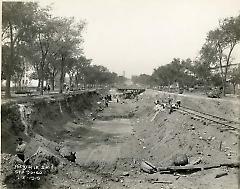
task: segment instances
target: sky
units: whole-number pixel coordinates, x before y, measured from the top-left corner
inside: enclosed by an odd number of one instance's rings
[[[78,20],[86,20],[87,24],[86,28],[83,33],[84,42],[83,45],[84,53],[87,58],[93,59],[93,64],[106,66],[111,71],[113,71],[121,75],[125,72],[126,76],[137,75],[144,73],[151,74],[155,68],[171,62],[173,58],[179,58],[184,59],[189,58],[193,59],[198,56],[200,50],[205,41],[207,32],[218,27],[219,19],[240,14],[240,0],[57,0],[39,0],[41,6],[51,5],[53,15],[58,16],[73,16]],[[234,62],[240,62],[240,48],[236,48],[232,54],[235,58]]]

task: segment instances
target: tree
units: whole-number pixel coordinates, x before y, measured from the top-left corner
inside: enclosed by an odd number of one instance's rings
[[[4,80],[6,80],[6,72],[8,71],[6,71],[8,64],[8,59],[10,55],[10,49],[8,45],[2,45],[2,73],[1,77],[2,75],[1,79]]]
[[[147,85],[145,86],[150,85],[151,85],[152,81],[151,83],[151,76],[146,74],[141,74],[138,76],[133,76],[132,79],[133,83],[136,84]]]
[[[194,85],[195,81],[194,70],[191,59],[181,60],[178,58],[174,58],[171,63],[161,66],[154,70],[151,81],[154,82],[155,82],[159,85],[165,86],[169,86],[177,82],[178,83],[180,87],[186,86],[190,86]]]
[[[39,86],[41,94],[43,94],[43,87],[44,81],[50,81],[53,89],[54,89],[55,78],[58,73],[60,74],[60,92],[62,94],[65,75],[67,72],[70,78],[70,85],[73,85],[73,78],[77,86],[81,80],[85,84],[90,83],[97,84],[113,83],[117,76],[115,73],[111,73],[108,69],[102,66],[91,65],[91,60],[83,56],[81,45],[83,41],[81,34],[86,24],[84,21],[77,22],[72,18],[53,17],[50,13],[49,8],[40,8],[37,3],[7,2],[3,2],[3,30],[2,35],[3,43],[2,50],[4,54],[2,58],[3,65],[2,74],[2,78],[7,79],[6,90],[6,96],[10,98],[10,81],[12,80],[19,81],[20,86],[22,77],[25,71],[26,63],[30,63],[34,70],[34,72],[31,77],[39,80]]]
[[[240,84],[240,65],[238,65],[238,68],[233,69],[233,70],[230,74],[230,82],[233,86],[234,94],[236,93],[236,85],[239,84]]]
[[[86,84],[86,78],[88,74],[88,71],[86,71],[90,68],[91,62],[93,60],[89,59],[88,59],[84,56],[80,56],[77,61],[76,70],[75,81],[75,85],[78,86],[80,82],[80,81],[84,84]]]
[[[24,43],[20,43],[15,49],[15,59],[16,63],[14,71],[14,74],[12,75],[12,79],[15,84],[15,86],[18,85],[20,91],[22,88],[22,79],[24,75],[24,74],[27,70],[26,61],[24,57],[25,57],[25,53],[27,49],[27,48]],[[25,80],[24,82],[26,82]]]
[[[51,18],[51,15],[48,14],[47,10],[42,10],[38,12],[38,13],[35,25],[36,32],[36,36],[35,42],[39,52],[40,52],[40,61],[41,62],[37,63],[37,67],[39,75],[40,87],[40,92],[42,96],[43,94],[43,89],[44,79],[46,79],[46,70],[48,70],[46,60],[51,48],[51,45],[53,41],[53,37],[56,35],[57,31],[55,25],[54,19]]]
[[[216,87],[220,87],[222,84],[222,79],[220,74],[218,72],[217,74],[213,74],[210,79],[212,85]]]
[[[53,49],[52,53],[51,51],[48,56],[46,62],[47,60],[46,73],[48,78],[49,78],[51,85],[51,89],[54,90],[55,88],[55,80],[56,76],[59,72],[59,67],[60,61],[57,55],[54,51]]]
[[[66,67],[66,71],[69,77],[69,85],[71,86],[73,85],[73,81],[75,74],[76,76],[77,70],[76,72],[77,60],[78,62],[77,58],[73,57],[75,58],[71,57],[73,58],[68,58],[67,60]]]
[[[223,95],[225,95],[226,83],[228,73],[231,62],[232,51],[240,40],[239,35],[240,31],[239,22],[239,16],[236,18],[232,18],[234,17],[223,19],[225,20],[220,21],[220,26],[216,29],[209,32],[205,43],[201,51],[202,58],[207,62],[209,62],[217,66],[220,70],[220,74],[222,79]]]
[[[193,71],[196,77],[197,83],[204,86],[208,86],[210,84],[212,75],[211,70],[210,64],[207,62],[200,60],[202,59],[198,60],[198,59],[193,62],[194,66],[193,64]]]
[[[11,97],[10,88],[10,84],[11,78],[15,72],[18,61],[17,62],[18,57],[16,55],[16,49],[19,44],[23,41],[22,36],[23,38],[24,34],[31,26],[33,22],[33,18],[38,6],[37,5],[36,3],[30,3],[32,2],[27,3],[19,2],[3,2],[2,5],[2,43],[9,48],[9,53],[5,56],[7,56],[5,60],[4,67],[4,74],[6,78],[6,94],[5,94],[7,98]]]
[[[75,23],[73,18],[62,18],[59,23],[59,27],[61,28],[58,32],[57,34],[59,39],[57,44],[58,48],[57,53],[59,56],[61,61],[60,62],[60,91],[58,92],[62,93],[63,89],[64,80],[66,72],[66,67],[68,60],[66,59],[71,59],[72,57],[76,57],[82,53],[82,48],[81,50],[80,46],[83,41],[81,34],[81,33],[84,28],[86,23],[82,21],[77,23]]]
[[[91,65],[87,67],[85,67],[85,68],[82,73],[83,73],[84,77],[84,83],[86,84],[97,85],[112,84],[118,80],[117,75],[116,73],[112,72],[109,71],[106,67],[97,65]]]

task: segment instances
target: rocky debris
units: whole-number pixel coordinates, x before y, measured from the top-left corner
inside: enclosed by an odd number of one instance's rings
[[[202,158],[200,157],[196,159],[193,159],[190,163],[190,165],[194,165],[199,164],[202,160]]]
[[[59,152],[60,148],[61,147],[57,146],[56,145],[55,150]]]
[[[61,161],[58,166],[59,169],[63,169],[67,164],[66,162],[62,161]]]
[[[57,156],[50,152],[46,149],[42,147],[39,147],[35,154],[34,154],[25,161],[26,162],[33,166],[41,165],[45,163],[51,164],[55,166],[58,166],[60,162],[60,160]]]
[[[64,147],[60,148],[59,152],[61,156],[67,159],[68,161],[75,162],[76,158],[76,152],[72,152],[70,148],[63,146]]]
[[[173,164],[176,166],[183,166],[188,164],[188,158],[186,154],[177,154],[173,159]]]
[[[144,160],[141,164],[141,166],[140,166],[142,171],[150,174],[155,173],[157,170],[157,168],[149,162],[145,161]]]
[[[154,181],[158,181],[158,178],[154,178],[150,177],[151,178],[145,178],[145,181],[151,183]]]
[[[15,155],[14,157],[14,155],[2,153],[1,156],[1,181],[5,182],[5,179],[12,177],[14,174],[14,172],[15,168],[14,170],[15,165],[22,165],[25,163]]]
[[[58,170],[56,166],[59,164],[59,160],[56,156],[49,152],[45,149],[41,147],[40,146],[35,154],[34,154],[28,159],[24,162],[20,160],[17,156],[7,155],[3,155],[2,153],[2,166],[1,183],[5,182],[7,184],[11,185],[10,188],[25,188],[25,186],[28,188],[32,186],[31,184],[35,184],[37,185],[41,183],[37,182],[42,178],[50,173],[55,174],[59,171]]]
[[[110,180],[114,182],[120,182],[120,177],[122,176],[111,176]]]
[[[70,152],[70,155],[65,156],[65,159],[66,157],[69,161],[74,162],[75,162],[76,158],[76,152]]]
[[[129,176],[129,172],[123,172],[122,175],[125,176]]]
[[[71,152],[71,149],[65,146],[62,146],[59,151],[60,155],[63,157],[70,156]]]

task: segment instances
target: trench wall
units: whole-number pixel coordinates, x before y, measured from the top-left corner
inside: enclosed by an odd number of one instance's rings
[[[67,95],[63,95],[56,97],[52,96],[51,98],[39,99],[33,99],[29,100],[19,103],[6,103],[1,106],[1,153],[6,153],[15,154],[16,140],[18,137],[22,137],[27,143],[32,138],[36,133],[50,140],[58,142],[62,140],[62,135],[67,132],[64,126],[68,121],[84,119],[85,120],[91,112],[96,110],[97,106],[97,102],[100,98],[100,94],[96,91],[89,91],[76,94]]]

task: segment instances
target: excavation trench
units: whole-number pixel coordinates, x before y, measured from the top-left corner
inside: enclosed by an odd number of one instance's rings
[[[43,188],[91,188],[122,188],[126,186],[130,188],[159,188],[159,185],[154,185],[146,180],[155,178],[161,181],[171,181],[173,188],[237,188],[237,169],[229,169],[228,174],[221,180],[214,179],[216,174],[221,173],[221,169],[214,169],[206,171],[200,171],[195,174],[190,174],[186,177],[177,177],[173,175],[155,174],[150,176],[140,171],[140,165],[143,160],[147,161],[158,167],[172,165],[172,158],[178,154],[186,154],[190,162],[200,158],[202,165],[211,165],[217,163],[238,161],[238,149],[239,139],[234,135],[226,131],[222,132],[218,126],[192,119],[191,116],[180,114],[177,110],[170,115],[167,110],[161,112],[154,118],[154,103],[155,99],[166,100],[169,95],[149,90],[139,96],[139,100],[132,99],[109,103],[109,106],[99,111],[100,94],[94,93],[87,93],[61,98],[38,100],[20,105],[16,104],[2,105],[2,165],[3,173],[2,182],[12,187],[11,183],[6,183],[4,178],[8,178],[12,165],[8,164],[15,154],[16,140],[20,136],[27,142],[26,159],[32,156],[39,147],[59,158],[61,163],[57,166],[58,172],[50,175],[46,180],[41,180]],[[201,111],[208,113],[216,112],[220,116],[235,120],[239,114],[235,107],[230,108],[229,102],[221,101],[211,101],[207,99],[200,98],[195,102],[193,97],[176,97],[182,101],[183,105],[192,108],[197,108]],[[65,157],[71,152],[76,152],[76,158],[74,163]],[[229,112],[225,117],[225,112]]]
[[[118,158],[121,158],[121,152],[125,143],[127,137],[129,137],[132,131],[131,120],[129,119],[122,119],[116,118],[114,119],[105,121],[99,120],[95,120],[92,125],[88,128],[82,129],[85,128],[81,125],[76,125],[76,130],[72,132],[79,132],[78,140],[74,139],[67,139],[63,141],[62,145],[69,150],[76,153],[76,164],[83,166],[88,166],[92,164],[92,163],[97,164],[114,164]]]
[[[110,103],[108,107],[104,107],[102,111],[97,111],[99,108],[100,94],[91,92],[58,98],[42,99],[32,100],[32,102],[28,102],[12,104],[5,104],[2,108],[2,114],[4,118],[2,121],[2,132],[4,137],[2,139],[2,152],[5,153],[15,155],[16,138],[21,137],[27,142],[28,146],[25,152],[25,156],[27,159],[32,157],[39,149],[43,149],[48,152],[52,153],[62,161],[70,163],[66,157],[72,152],[76,154],[75,164],[85,169],[91,169],[98,173],[115,171],[117,162],[122,158],[126,158],[125,148],[127,145],[128,140],[132,133],[134,121],[133,120],[134,115],[132,106],[127,105],[114,102]]]

